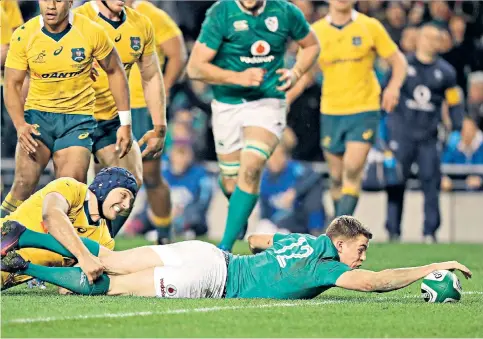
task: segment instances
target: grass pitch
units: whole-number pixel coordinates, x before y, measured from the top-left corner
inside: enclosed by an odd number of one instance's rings
[[[458,244],[423,245],[415,244],[372,244],[369,250],[365,268],[376,270],[387,268],[421,265],[438,261],[457,260],[468,266],[474,273],[473,279],[467,280],[458,274],[465,292],[460,303],[450,304],[426,304],[420,296],[420,284],[416,283],[405,289],[385,294],[349,292],[334,288],[313,300],[305,301],[285,301],[264,299],[252,300],[209,300],[163,300],[154,298],[58,296],[54,287],[50,286],[45,290],[27,288],[25,284],[4,292],[1,297],[1,337],[33,337],[37,338],[84,337],[202,337],[483,337],[483,246]],[[124,249],[145,244],[144,239],[118,239],[116,249]],[[235,249],[235,253],[247,253],[247,244],[239,242]]]

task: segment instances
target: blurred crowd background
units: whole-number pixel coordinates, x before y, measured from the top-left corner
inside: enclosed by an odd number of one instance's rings
[[[483,172],[470,175],[463,168],[467,165],[483,165],[483,1],[395,1],[369,0],[357,2],[357,10],[380,20],[404,53],[414,52],[418,25],[431,21],[438,24],[444,31],[444,41],[439,54],[455,68],[459,85],[465,96],[465,111],[467,115],[461,131],[451,132],[450,121],[447,110],[443,109],[443,120],[440,133],[442,164],[460,164],[459,170],[450,175],[443,175],[442,190],[483,190]],[[169,128],[165,151],[164,161],[178,163],[182,170],[202,161],[216,161],[210,120],[212,92],[209,85],[184,79],[172,88],[168,110]],[[270,174],[289,164],[293,167],[291,179],[280,184],[279,192],[287,192],[291,186],[300,185],[317,186],[318,194],[327,186],[322,164],[316,171],[320,176],[311,177],[304,171],[313,171],[313,162],[323,164],[323,155],[320,146],[320,128],[319,109],[321,86],[324,80],[321,74],[315,83],[298,99],[292,104],[288,117],[288,140],[269,166],[262,182],[261,205],[270,203],[263,200],[266,183],[276,184]],[[215,1],[151,1],[171,16],[181,29],[189,51],[198,35],[206,11]],[[297,203],[308,208],[303,225],[309,229],[322,230],[323,223],[312,221],[324,218],[323,206],[305,206],[303,201],[294,202],[290,194],[278,196],[279,200],[275,205],[290,206],[291,211]],[[9,121],[8,114],[2,108],[2,164],[14,155],[16,140],[15,130]],[[327,1],[292,0],[302,10],[308,21],[312,23],[324,17],[328,11]],[[37,1],[20,0],[19,4],[25,21],[39,14]],[[211,172],[217,171],[216,166],[203,166],[207,171],[203,175],[212,179],[213,185],[211,189],[205,189],[201,205],[205,214],[215,185],[215,179]],[[385,81],[387,66],[380,60],[373,66],[382,85]],[[286,215],[265,207],[261,214],[268,219],[285,219]],[[287,50],[286,61],[289,66],[295,62],[296,49],[295,45]],[[2,181],[6,186],[10,174],[2,168]],[[206,232],[206,224],[193,229],[197,235]],[[190,140],[190,143],[177,144],[176,140]],[[206,180],[200,180],[200,187],[207,187]],[[381,123],[381,138],[384,130],[384,119]],[[181,230],[187,221],[179,220]],[[370,157],[369,162],[377,161],[377,157]],[[76,7],[85,1],[74,1]],[[198,220],[202,225],[207,220]],[[411,188],[418,189],[416,183]],[[7,190],[2,190],[2,200],[4,194]],[[289,224],[297,224],[291,220]],[[299,182],[299,178],[306,180]]]

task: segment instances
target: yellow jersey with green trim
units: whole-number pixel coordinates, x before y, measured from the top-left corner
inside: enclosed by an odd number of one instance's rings
[[[347,115],[380,110],[380,97],[381,89],[374,71],[374,63],[377,56],[388,58],[398,50],[397,45],[393,42],[385,29],[379,21],[354,10],[352,14],[352,20],[343,27],[336,27],[332,24],[330,15],[314,23],[312,27],[320,42],[321,50],[318,63],[323,75],[323,83],[321,99],[321,113],[331,115]]]
[[[17,0],[2,0],[0,3],[1,4],[0,8],[2,8],[4,13],[2,13],[2,21],[6,19],[8,20],[8,24],[12,30],[20,26],[24,23],[24,20]]]
[[[174,21],[167,13],[148,1],[143,0],[133,2],[133,8],[138,12],[148,17],[153,25],[155,37],[155,44],[161,70],[163,68],[165,61],[165,56],[162,50],[161,45],[165,42],[175,37],[182,35],[182,32]],[[131,104],[131,108],[142,108],[147,106],[144,95],[142,84],[141,75],[138,67],[135,63],[131,71],[129,81]]]
[[[51,182],[43,188],[35,193],[28,199],[21,204],[14,212],[4,218],[0,219],[0,223],[7,220],[14,220],[19,222],[29,229],[41,233],[47,233],[43,224],[42,211],[44,199],[50,193],[54,192],[58,193],[64,197],[69,205],[69,209],[67,215],[74,228],[79,236],[91,239],[110,249],[114,249],[114,241],[110,234],[105,220],[101,219],[100,224],[96,226],[90,225],[84,209],[84,204],[88,199],[88,186],[72,178],[63,177],[55,180]]]
[[[101,14],[95,1],[90,1],[79,7],[73,11],[82,14],[102,26],[105,31],[114,42],[117,51],[123,64],[128,78],[132,66],[143,56],[148,56],[156,52],[154,42],[154,29],[149,19],[145,16],[128,7],[124,9],[122,20],[117,22],[112,21],[106,18]],[[99,75],[93,86],[96,94],[96,103],[94,111],[94,115],[97,120],[111,120],[118,115],[118,110],[111,92],[109,88],[109,84],[107,75],[95,62],[95,66],[99,73]]]
[[[37,16],[20,27],[13,33],[6,61],[5,67],[20,70],[27,70],[30,74],[30,85],[24,110],[32,109],[46,112],[72,114],[93,115],[95,96],[90,75],[93,59],[103,59],[109,55],[113,47],[112,43],[101,27],[82,15],[69,13],[69,24],[63,32],[54,34],[49,32],[45,27],[41,16]]]

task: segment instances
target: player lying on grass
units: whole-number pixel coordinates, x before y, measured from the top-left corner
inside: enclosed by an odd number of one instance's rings
[[[94,179],[90,186],[77,181],[72,178],[60,178],[53,181],[33,195],[19,206],[16,211],[0,221],[4,222],[13,221],[21,223],[31,230],[33,235],[41,235],[41,233],[49,233],[69,250],[73,254],[82,270],[90,281],[95,280],[103,271],[103,267],[98,258],[92,255],[78,237],[89,238],[107,248],[114,249],[114,241],[110,234],[111,221],[115,219],[120,213],[130,210],[138,188],[134,176],[125,169],[112,167],[101,171]],[[19,252],[25,259],[39,265],[50,266],[61,266],[65,265],[63,257],[56,253],[35,248],[23,248]],[[2,290],[16,285],[32,278],[24,275],[10,274],[2,270],[1,281]]]
[[[249,239],[250,248],[261,253],[254,255],[236,256],[223,251],[211,244],[199,241],[190,241],[167,245],[149,246],[118,252],[111,251],[88,239],[82,239],[92,254],[99,257],[107,274],[103,274],[91,286],[80,268],[74,267],[61,268],[40,266],[27,262],[16,252],[15,248],[32,247],[47,249],[68,257],[73,255],[51,236],[30,231],[17,222],[7,222],[2,227],[2,254],[8,252],[7,256],[2,259],[2,270],[30,275],[82,295],[95,295],[99,294],[175,298],[256,298],[301,299],[313,298],[328,289],[335,286],[347,289],[368,292],[386,292],[402,288],[436,270],[446,270],[459,269],[467,278],[472,276],[468,268],[455,261],[439,263],[410,268],[392,269],[376,272],[361,269],[372,234],[354,217],[342,216],[331,222],[326,234],[317,238],[310,235],[298,234],[253,235]]]

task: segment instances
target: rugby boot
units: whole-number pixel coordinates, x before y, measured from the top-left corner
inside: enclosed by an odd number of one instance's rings
[[[4,257],[10,251],[18,248],[18,243],[20,237],[26,229],[26,227],[16,221],[8,220],[3,223],[1,230],[1,256]]]
[[[25,260],[24,258],[19,255],[16,251],[10,251],[6,256],[1,259],[1,271],[12,273],[16,273],[16,272],[25,270],[28,267],[30,262]]]

